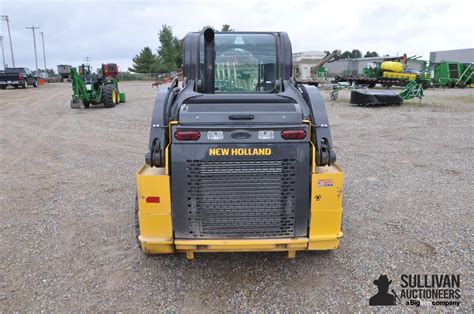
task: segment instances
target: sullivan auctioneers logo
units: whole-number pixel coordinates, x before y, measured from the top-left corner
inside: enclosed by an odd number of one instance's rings
[[[399,304],[418,307],[423,306],[459,306],[461,303],[460,275],[434,274],[435,275],[419,274],[402,274],[400,278],[398,294],[394,288],[390,289],[392,282],[386,275],[380,275],[380,277],[372,282],[378,287],[378,292],[369,299],[369,305],[374,306],[378,306],[383,305],[387,306]]]

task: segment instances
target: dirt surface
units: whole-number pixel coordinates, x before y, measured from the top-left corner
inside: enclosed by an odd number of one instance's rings
[[[392,287],[399,292],[400,274],[461,274],[461,307],[437,307],[431,309],[471,311],[472,301],[472,233],[473,217],[472,174],[474,89],[427,91],[423,102],[411,101],[399,107],[362,108],[348,105],[348,91],[342,91],[338,101],[327,104],[338,161],[345,170],[344,211],[344,237],[338,251],[298,253],[296,260],[288,260],[283,253],[198,254],[195,261],[188,262],[183,255],[146,257],[137,249],[133,229],[133,213],[135,190],[135,172],[144,159],[155,92],[148,83],[126,82],[119,85],[127,94],[128,102],[113,109],[95,108],[75,111],[69,108],[71,89],[69,84],[52,84],[36,89],[0,91],[1,154],[0,281],[0,310],[57,311],[103,310],[132,311],[176,310],[182,312],[268,310],[312,311],[316,309],[337,312],[368,310],[368,299],[377,291],[373,280],[383,273],[393,280]],[[400,310],[415,309],[401,304]],[[329,92],[324,89],[323,94],[327,101]]]

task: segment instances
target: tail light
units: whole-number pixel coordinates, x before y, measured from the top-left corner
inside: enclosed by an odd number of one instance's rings
[[[176,131],[174,135],[177,140],[190,140],[194,141],[199,139],[200,137],[200,132],[198,131]]]
[[[156,196],[148,196],[146,199],[146,203],[160,203],[160,197]]]
[[[285,130],[281,132],[281,135],[283,139],[304,139],[306,136],[306,131],[304,130],[298,129],[296,130]]]
[[[21,72],[18,76],[19,80],[25,79],[24,78],[24,77],[22,73]]]

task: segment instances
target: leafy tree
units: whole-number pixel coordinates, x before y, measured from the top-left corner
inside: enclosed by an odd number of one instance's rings
[[[184,45],[184,38],[180,39],[175,38],[174,42],[176,51],[176,64],[179,70],[183,64]]]
[[[229,27],[231,26],[228,24],[223,24],[221,30],[221,32],[234,32],[235,30]]]
[[[236,29],[232,29],[229,24],[223,24],[221,29],[220,32],[234,32],[235,30]],[[201,31],[204,31],[209,28],[213,29],[214,31],[218,31],[216,28],[210,25],[206,25],[202,27]]]
[[[352,55],[350,51],[345,51],[341,54],[340,59],[348,59],[352,58]]]
[[[127,69],[131,72],[138,73],[153,73],[155,70],[156,65],[157,61],[157,57],[152,51],[149,47],[146,47],[142,49],[140,53],[133,58],[133,67]]]
[[[173,34],[173,29],[169,26],[164,24],[158,34],[160,42],[160,46],[157,51],[158,53],[158,59],[157,66],[160,72],[168,72],[176,70],[176,54],[177,56],[176,41],[178,40]]]
[[[361,58],[362,56],[362,54],[360,50],[355,49],[353,50],[352,50],[351,54],[351,58],[355,59],[357,58]]]
[[[363,56],[366,57],[379,57],[378,53],[374,51],[373,52],[367,51],[367,53]]]
[[[179,59],[183,57],[180,55],[179,41],[177,37],[173,35],[171,26],[163,25],[159,33],[160,46],[157,51],[158,53],[158,58],[157,67],[161,73],[161,71],[168,72],[177,70],[181,66],[182,60],[179,63]]]
[[[341,55],[339,59],[352,59],[361,58],[362,56],[362,54],[360,50],[354,49],[351,51],[344,51]]]
[[[202,32],[209,28],[213,29],[215,32],[216,30],[213,26],[209,25],[206,25],[202,27],[201,32]]]
[[[48,75],[55,75],[56,74],[54,70],[52,69],[47,69],[46,72]]]

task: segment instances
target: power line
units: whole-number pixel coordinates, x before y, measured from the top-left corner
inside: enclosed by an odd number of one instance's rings
[[[12,67],[15,67],[15,65],[13,49],[11,36],[9,22],[9,17],[6,15],[2,15],[1,18],[4,22],[5,20],[7,24],[8,36],[9,34],[9,40],[11,52],[12,63]]]
[[[36,72],[38,72],[38,66],[37,55],[36,44],[35,33],[35,29],[40,29],[40,27],[30,26],[32,27],[26,27],[26,29],[31,29],[33,33],[33,37],[34,47],[35,58]]]

